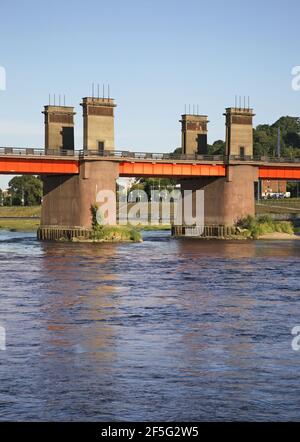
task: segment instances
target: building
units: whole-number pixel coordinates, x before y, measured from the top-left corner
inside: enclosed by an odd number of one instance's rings
[[[285,194],[287,190],[287,181],[283,180],[262,180],[261,183],[261,194],[262,196],[266,196],[271,194],[278,193]]]

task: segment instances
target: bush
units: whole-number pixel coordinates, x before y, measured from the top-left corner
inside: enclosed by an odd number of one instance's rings
[[[256,221],[260,224],[264,224],[266,223],[271,225],[272,223],[273,225],[273,220],[271,216],[267,214],[263,215],[261,215],[257,217]]]
[[[90,207],[92,219],[92,228],[91,239],[95,241],[132,241],[137,242],[141,241],[141,234],[137,230],[130,226],[110,226],[101,224],[102,219],[103,219],[102,215],[99,211],[99,207],[96,203]]]
[[[291,223],[287,221],[281,221],[281,222],[273,220],[270,215],[263,215],[256,218],[251,216],[249,216],[244,219],[239,221],[238,226],[249,231],[251,237],[255,239],[263,235],[275,232],[280,232],[284,233],[293,234],[294,232],[293,227]]]

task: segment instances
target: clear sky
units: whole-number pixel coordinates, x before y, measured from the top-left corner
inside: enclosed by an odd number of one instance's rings
[[[109,0],[59,1],[11,0],[0,4],[0,65],[6,69],[7,89],[0,92],[0,145],[43,147],[43,116],[41,112],[43,105],[48,103],[48,93],[66,94],[66,104],[76,106],[76,147],[80,148],[82,143],[81,98],[91,94],[91,83],[109,83],[111,92],[118,105],[116,112],[116,147],[142,151],[169,151],[180,145],[180,116],[184,111],[184,104],[199,104],[199,112],[209,116],[209,143],[225,136],[223,108],[233,105],[235,95],[249,95],[256,113],[255,124],[274,122],[281,115],[300,115],[300,92],[293,91],[291,85],[291,68],[300,64],[299,35],[300,0],[253,0],[249,1],[235,0],[191,0],[187,2],[174,0]],[[0,176],[0,188],[6,185],[8,177]]]

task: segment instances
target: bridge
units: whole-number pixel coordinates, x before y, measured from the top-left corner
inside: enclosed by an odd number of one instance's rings
[[[204,190],[204,226],[231,226],[246,215],[255,215],[254,186],[260,179],[293,180],[300,180],[300,158],[292,158],[257,156],[253,155],[253,110],[248,108],[225,108],[226,147],[224,155],[208,155],[207,134],[208,118],[204,115],[182,115],[180,120],[182,139],[180,153],[159,153],[133,152],[126,150],[115,150],[114,135],[114,100],[110,98],[85,97],[82,101],[83,113],[83,150],[74,150],[74,107],[45,105],[43,113],[45,118],[45,149],[9,147],[0,147],[0,174],[33,174],[42,176],[44,188],[41,221],[42,239],[58,238],[69,230],[91,229],[91,206],[95,204],[99,190],[116,191],[116,180],[120,177],[165,177],[175,179],[181,186],[182,191],[189,190],[194,197],[199,189]],[[112,209],[111,223],[116,224],[116,210]]]
[[[233,165],[250,165],[258,167],[258,179],[267,179],[300,180],[300,158],[269,157],[263,156],[248,156],[198,155],[199,154],[189,155],[166,153],[154,153],[121,151],[113,150],[100,152],[96,151],[49,150],[30,148],[0,147],[0,174],[65,175],[74,175],[80,173],[80,166],[86,161],[109,161],[118,163],[119,177],[166,177],[170,178],[191,177],[226,177],[226,167]]]

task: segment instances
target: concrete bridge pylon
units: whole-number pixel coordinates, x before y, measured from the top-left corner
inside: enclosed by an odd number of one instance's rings
[[[92,219],[91,212],[91,207],[96,204],[98,192],[105,189],[116,193],[116,181],[119,175],[119,168],[118,163],[110,161],[85,160],[80,163],[80,173],[77,175],[54,175],[43,177],[44,187],[44,193],[42,206],[41,221],[41,226],[58,226],[68,228],[91,228],[91,223]],[[116,212],[110,214],[110,223],[116,224]]]

